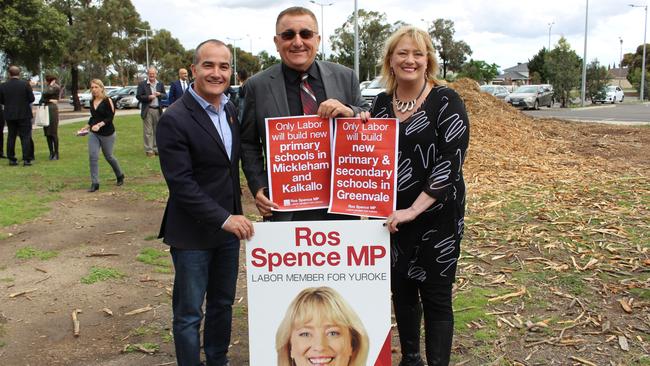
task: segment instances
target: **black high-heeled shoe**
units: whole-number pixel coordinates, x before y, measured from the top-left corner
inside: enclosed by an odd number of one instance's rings
[[[92,183],[89,189],[88,188],[88,192],[94,192],[98,190],[99,190],[99,183]]]
[[[125,175],[123,174],[117,177],[116,178],[116,185],[119,186],[123,185],[124,183]]]

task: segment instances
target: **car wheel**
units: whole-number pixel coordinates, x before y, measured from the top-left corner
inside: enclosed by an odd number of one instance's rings
[[[533,107],[534,110],[538,110],[539,108],[539,101],[537,100],[535,100]]]
[[[549,104],[547,106],[548,108],[552,108],[553,104],[552,98],[550,101],[549,99]]]
[[[624,95],[623,97],[622,95],[620,103],[623,103],[624,99]]]

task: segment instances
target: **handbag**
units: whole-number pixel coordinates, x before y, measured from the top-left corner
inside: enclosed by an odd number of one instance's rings
[[[35,125],[41,127],[48,127],[50,123],[49,114],[49,107],[46,105],[41,105],[37,106],[36,114],[34,119],[35,121]]]

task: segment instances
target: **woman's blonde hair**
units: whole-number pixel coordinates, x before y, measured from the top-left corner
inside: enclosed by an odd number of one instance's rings
[[[403,37],[407,37],[411,38],[420,50],[424,51],[427,56],[427,68],[425,74],[425,79],[435,85],[441,85],[445,83],[437,79],[438,69],[438,65],[432,39],[427,32],[419,28],[412,26],[403,26],[393,33],[387,40],[384,47],[382,68],[381,75],[382,80],[386,88],[386,93],[392,96],[397,86],[397,81],[391,68],[390,61],[392,55],[398,43]]]
[[[337,291],[329,287],[313,287],[302,290],[291,303],[276,333],[276,348],[278,356],[278,366],[292,366],[291,349],[291,334],[293,329],[307,323],[315,318],[325,319],[339,326],[343,326],[349,329],[351,336],[352,355],[348,366],[365,366],[368,355],[369,341],[366,330],[358,316]]]
[[[92,79],[90,83],[98,85],[101,89],[100,99],[104,99],[107,98],[104,85],[102,81],[98,79]],[[93,99],[95,98],[93,95]]]

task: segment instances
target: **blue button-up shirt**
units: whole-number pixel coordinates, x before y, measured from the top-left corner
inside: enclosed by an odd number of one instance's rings
[[[232,132],[230,128],[225,110],[225,106],[229,100],[229,97],[224,92],[220,99],[220,103],[218,108],[208,102],[196,93],[193,88],[194,83],[192,83],[187,90],[206,112],[217,130],[225,147],[229,158],[231,158],[232,150]]]

